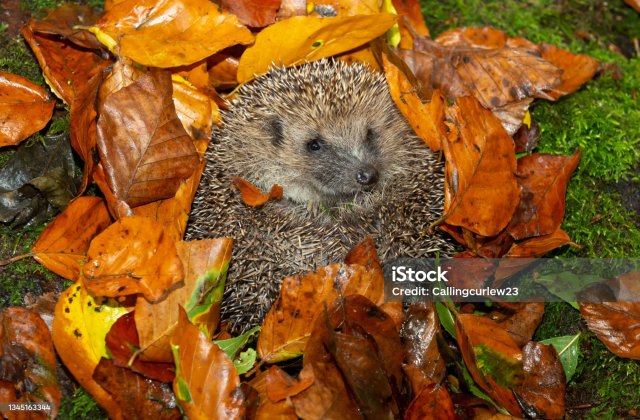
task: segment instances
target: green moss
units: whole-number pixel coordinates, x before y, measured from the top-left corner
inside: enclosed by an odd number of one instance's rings
[[[58,416],[61,419],[88,419],[92,420],[96,419],[106,419],[107,417],[105,413],[97,404],[83,388],[78,387],[72,395],[66,396],[62,399]]]
[[[0,30],[0,70],[19,75],[24,77],[40,85],[44,85],[44,79],[40,68],[34,56],[25,41],[20,37],[12,38],[7,35],[5,30]]]

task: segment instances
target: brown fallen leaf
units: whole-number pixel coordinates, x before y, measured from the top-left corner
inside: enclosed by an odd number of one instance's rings
[[[636,359],[640,359],[640,302],[631,301],[629,302],[580,303],[580,312],[587,322],[588,327],[607,347],[613,353],[621,357]],[[631,272],[621,276],[610,283],[616,290],[627,290],[627,295],[636,298],[640,295],[640,272]]]
[[[578,246],[572,242],[566,232],[559,228],[556,231],[548,235],[533,237],[522,241],[516,244],[512,245],[508,252],[504,255],[505,257],[530,258],[542,257],[550,251],[565,245],[569,245]]]
[[[470,314],[459,314],[456,318],[456,335],[459,347],[465,363],[475,382],[495,401],[507,410],[514,416],[522,417],[522,412],[511,389],[521,384],[523,380],[522,352],[510,335],[500,326],[489,318]]]
[[[537,146],[541,135],[539,124],[534,120],[532,119],[530,127],[525,124],[521,125],[519,129],[515,133],[513,136],[515,147],[516,153],[532,152]]]
[[[560,226],[564,216],[566,187],[570,177],[577,166],[582,152],[578,151],[570,156],[558,156],[538,154],[529,155],[518,159],[516,175],[518,182],[522,189],[517,210],[507,229],[514,239],[519,240],[534,236],[548,235],[554,233]]]
[[[134,354],[139,348],[139,341],[138,334],[134,320],[134,312],[129,312],[119,318],[112,326],[105,338],[106,345],[114,365],[119,367],[128,369],[140,374],[146,378],[165,383],[172,382],[175,376],[172,360],[168,363],[162,363],[146,362],[142,360]]]
[[[176,371],[173,387],[177,399],[183,411],[190,419],[239,418],[244,414],[244,395],[240,387],[240,379],[231,360],[225,353],[194,325],[190,323],[185,312],[180,310],[178,327],[171,341],[172,348],[175,355]]]
[[[102,199],[95,197],[80,197],[70,203],[68,207],[47,226],[32,247],[35,259],[50,270],[67,279],[74,281],[78,280],[91,240],[111,224],[111,220],[106,207]]]
[[[135,308],[135,321],[140,340],[141,358],[151,361],[168,362],[173,361],[169,342],[178,325],[180,307],[187,308],[188,314],[196,325],[211,337],[218,325],[220,314],[220,305],[226,274],[230,261],[233,241],[229,238],[220,238],[176,243],[177,250],[185,270],[184,286],[173,289],[167,297],[160,302],[150,303],[143,297],[137,297]]]
[[[534,342],[529,342],[523,349],[523,359],[524,379],[521,385],[514,391],[522,405],[524,413],[529,417],[536,417],[548,419],[560,419],[565,417],[565,403],[566,383],[564,371],[557,352],[553,346]]]
[[[101,191],[110,213],[113,218],[118,219],[124,217],[131,216],[134,214],[130,207],[127,203],[115,196],[115,195],[111,190],[107,182],[105,172],[101,163],[95,166],[93,175],[94,181],[100,190]]]
[[[233,184],[233,186],[239,190],[241,194],[242,200],[246,205],[254,207],[260,206],[271,200],[278,200],[282,198],[283,194],[283,188],[276,184],[273,185],[268,193],[263,192],[257,187],[240,177],[231,177]]]
[[[41,34],[56,35],[65,40],[67,40],[80,47],[92,50],[98,50],[103,47],[93,34],[79,28],[93,25],[98,19],[100,15],[91,6],[76,4],[64,4],[59,7],[48,12],[47,16],[41,20],[34,20],[30,22],[30,26],[33,31]]]
[[[400,18],[399,21],[399,27],[401,35],[400,45],[398,47],[402,49],[409,49],[413,48],[414,37],[413,36],[414,33],[420,36],[430,37],[429,29],[426,26],[419,1],[415,0],[393,0],[392,3]]]
[[[91,293],[97,296],[115,297],[141,293],[151,302],[159,301],[174,284],[181,282],[184,278],[183,265],[178,255],[174,241],[164,233],[162,226],[151,219],[139,215],[121,218],[98,235],[92,240],[87,253],[88,258],[83,268],[82,279],[83,283]]]
[[[59,408],[62,392],[56,376],[56,360],[51,335],[45,323],[36,313],[25,308],[17,307],[9,307],[0,312],[0,359],[2,382],[7,381],[14,382],[9,386],[14,392],[14,400],[5,400],[0,397],[0,401],[7,403],[44,403],[51,405],[51,410],[47,412],[33,412],[29,418],[55,418]],[[32,383],[32,388],[27,385]]]
[[[222,6],[232,14],[236,16],[245,25],[250,27],[261,28],[269,25],[275,22],[276,18],[276,13],[280,6],[280,0],[222,0]]]
[[[185,131],[177,117],[172,99],[171,76],[165,72],[152,72],[140,77],[131,84],[109,95],[99,109],[98,129],[98,146],[110,189],[121,200],[133,207],[173,196],[183,180],[191,176],[199,162],[199,158],[192,141]]]
[[[539,48],[543,58],[547,60],[563,70],[560,85],[553,88],[549,93],[552,98],[556,99],[567,94],[573,93],[594,76],[600,65],[598,61],[584,54],[575,54],[554,45],[543,43]]]
[[[183,126],[185,130],[193,140],[200,155],[203,156],[211,138],[214,121],[213,122],[214,114],[219,119],[219,111],[217,106],[209,96],[187,84],[173,80],[173,100],[176,110],[176,114]]]
[[[111,64],[111,60],[107,60],[90,50],[76,46],[72,42],[45,34],[35,33],[31,27],[37,23],[32,19],[27,25],[22,28],[21,33],[33,51],[53,92],[67,104],[71,104],[75,96],[86,87],[89,81]]]
[[[640,13],[640,1],[638,0],[625,0],[625,3],[632,7],[634,10]]]
[[[440,384],[446,374],[445,363],[438,348],[438,337],[441,333],[441,328],[434,305],[428,302],[415,302],[410,305],[407,311],[406,318],[402,326],[401,335],[403,339],[406,364],[415,368],[415,371],[404,366],[405,372],[412,372],[408,376],[411,381],[413,393],[417,397],[422,390],[422,384]]]
[[[241,24],[236,16],[220,12],[217,6],[206,0],[126,0],[114,5],[108,10],[91,30],[112,51],[129,58],[143,65],[162,68],[184,66],[200,61],[223,49],[236,44],[249,44],[254,40],[251,32]]]
[[[208,78],[210,85],[216,89],[227,89],[237,86],[237,74],[239,62],[238,58],[232,55],[223,53],[218,53],[208,58]]]
[[[262,30],[256,38],[254,45],[248,48],[240,58],[237,77],[239,83],[244,83],[259,75],[266,73],[272,65],[291,66],[328,57],[350,50],[366,43],[380,36],[396,22],[396,16],[388,13],[379,14],[324,18],[312,16],[297,16],[276,23]]]
[[[485,236],[497,235],[510,221],[518,204],[520,192],[515,176],[516,164],[513,141],[504,130],[495,116],[472,97],[464,97],[456,100],[455,104],[446,110],[448,133],[443,145],[444,154],[446,159],[445,172],[445,199],[443,221],[450,225],[460,226],[472,232]]]
[[[313,378],[304,378],[304,380],[296,380],[286,373],[285,371],[274,365],[270,367],[266,374],[265,382],[266,394],[268,398],[271,402],[278,402],[295,395],[307,389],[313,382]]]
[[[455,419],[456,415],[454,404],[449,393],[445,387],[437,384],[433,384],[423,389],[418,393],[410,404],[405,413],[404,418],[406,420],[436,419],[440,420]]]
[[[545,304],[540,302],[531,302],[529,303],[515,303],[515,307],[511,307],[511,311],[501,311],[500,306],[496,311],[492,311],[488,316],[504,328],[519,346],[523,347],[531,340],[536,329],[544,317]]]
[[[181,413],[175,405],[174,397],[170,387],[163,383],[146,378],[126,368],[119,367],[111,360],[102,358],[96,368],[92,378],[111,395],[117,406],[106,407],[110,418],[119,419],[153,418],[160,420],[176,420],[181,418]]]
[[[47,93],[45,89],[23,77],[6,72],[0,71],[0,146],[16,145],[45,126],[51,118],[55,102]]]
[[[296,420],[298,419],[290,399],[286,399],[276,402],[272,402],[267,396],[267,390],[266,379],[270,371],[270,370],[261,372],[248,383],[258,392],[259,398],[259,402],[255,418],[257,420],[269,420],[273,419],[284,420]],[[306,378],[303,382],[313,381],[313,378]]]

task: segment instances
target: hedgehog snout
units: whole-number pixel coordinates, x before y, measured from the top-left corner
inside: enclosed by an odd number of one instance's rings
[[[372,166],[368,165],[359,168],[356,173],[356,181],[360,184],[366,186],[370,186],[375,184],[378,180],[379,174],[376,168]]]

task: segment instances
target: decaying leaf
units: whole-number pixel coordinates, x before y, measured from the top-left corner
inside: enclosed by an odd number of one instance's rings
[[[448,420],[456,418],[454,405],[450,395],[446,387],[432,384],[422,389],[415,397],[407,409],[405,413],[404,419],[409,420],[417,420],[430,418]]]
[[[366,43],[381,35],[395,23],[397,16],[387,13],[378,14],[324,18],[312,16],[298,16],[278,22],[262,30],[256,38],[255,44],[247,49],[240,59],[237,77],[240,83],[246,82],[256,76],[266,73],[272,65],[293,66],[308,61],[316,60],[350,50]]]
[[[261,28],[269,25],[275,22],[276,18],[276,13],[280,7],[281,0],[222,0],[223,7],[238,18],[243,24],[250,27]]]
[[[271,401],[267,396],[267,377],[273,368],[279,369],[274,366],[269,370],[261,372],[253,379],[250,382],[251,387],[257,391],[259,396],[259,401],[255,418],[258,420],[268,420],[276,418],[280,420],[296,420],[298,419],[290,399],[284,399],[277,402]],[[313,381],[313,378],[306,378],[304,382],[300,381],[302,383]]]
[[[0,147],[17,144],[44,127],[51,118],[55,103],[43,88],[23,77],[9,73],[0,71]]]
[[[183,265],[177,253],[176,246],[172,239],[164,233],[163,227],[151,219],[140,216],[131,216],[119,219],[92,240],[87,253],[88,258],[82,273],[83,284],[95,295],[113,297],[141,293],[150,301],[154,302],[162,298],[173,285],[180,282],[184,279]]]
[[[192,175],[199,162],[198,155],[190,138],[185,131],[177,117],[172,99],[172,88],[170,75],[165,72],[146,73],[130,85],[110,94],[99,109],[98,130],[98,145],[110,188],[117,197],[133,207],[173,196],[182,181]]]
[[[79,197],[70,204],[42,233],[32,248],[36,260],[57,274],[75,282],[79,277],[91,240],[111,224],[111,220],[106,207],[102,199],[95,197]]]
[[[32,413],[35,418],[55,418],[58,410],[62,393],[56,377],[56,362],[51,335],[45,323],[36,313],[25,308],[17,307],[12,307],[0,312],[0,376],[0,382],[8,381],[10,385],[14,390],[16,397],[8,400],[0,398],[5,403],[47,403],[53,408],[47,413]]]
[[[175,289],[162,301],[150,304],[143,296],[136,299],[135,320],[140,339],[141,357],[146,360],[170,362],[172,358],[169,341],[177,326],[180,307],[184,307],[192,321],[211,338],[218,324],[220,312],[220,303],[225,282],[225,278],[231,256],[232,240],[227,238],[175,243],[177,250],[185,270],[184,286]]]
[[[445,206],[443,219],[450,225],[455,225],[484,236],[492,236],[497,234],[508,224],[516,209],[520,190],[515,177],[516,163],[513,142],[495,116],[472,97],[458,98],[454,106],[447,108],[446,113],[449,132],[443,146],[446,161],[445,170]]]
[[[117,403],[109,393],[93,379],[93,372],[102,357],[107,357],[105,342],[105,336],[117,318],[129,311],[110,300],[99,298],[93,298],[82,285],[77,284],[72,286],[62,293],[56,305],[52,329],[52,336],[57,353],[64,364],[77,380],[101,406],[109,412],[118,412]]]
[[[102,358],[96,367],[93,378],[113,399],[116,405],[106,407],[110,418],[121,419],[152,418],[160,420],[176,420],[181,418],[181,413],[176,406],[174,397],[169,386],[160,382],[148,379],[124,367],[119,367],[111,360]]]
[[[244,395],[240,387],[240,379],[231,360],[225,353],[194,325],[190,323],[185,312],[181,309],[177,332],[173,337],[171,343],[176,365],[176,377],[173,384],[174,392],[183,411],[190,419],[231,418],[239,418],[244,412]]]

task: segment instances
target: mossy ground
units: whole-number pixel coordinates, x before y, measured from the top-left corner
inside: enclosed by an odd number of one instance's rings
[[[530,111],[541,127],[540,153],[569,154],[580,148],[583,154],[581,162],[568,187],[564,228],[581,248],[566,248],[554,254],[560,256],[599,257],[640,257],[640,218],[637,214],[640,179],[640,60],[633,46],[633,40],[640,38],[640,16],[620,0],[608,2],[577,0],[556,1],[546,0],[487,2],[479,0],[436,2],[422,0],[424,14],[433,36],[455,26],[494,26],[513,36],[522,36],[532,41],[553,43],[575,52],[588,54],[602,62],[613,63],[622,71],[619,81],[614,72],[607,72],[587,84],[583,89],[554,103],[537,101]],[[568,418],[615,418],[640,416],[640,362],[616,357],[587,329],[579,313],[568,304],[552,303],[547,306],[544,319],[536,334],[537,339],[583,332],[582,353],[578,369],[568,388]]]
[[[531,114],[541,124],[542,136],[538,152],[571,154],[577,147],[583,151],[582,161],[568,188],[564,228],[582,248],[567,248],[555,254],[562,256],[605,257],[640,257],[640,217],[630,211],[638,205],[631,196],[620,196],[619,191],[638,193],[640,161],[640,62],[632,42],[640,36],[640,16],[620,0],[605,2],[590,0],[556,0],[502,1],[462,0],[443,2],[421,0],[428,25],[434,35],[455,26],[490,25],[506,31],[510,35],[524,36],[532,41],[553,43],[575,52],[586,53],[604,62],[615,63],[623,74],[619,81],[609,72],[588,83],[583,89],[555,103],[537,102]],[[536,339],[583,332],[582,356],[577,372],[569,387],[569,406],[583,406],[569,410],[568,417],[615,418],[637,414],[633,410],[640,406],[640,363],[615,357],[586,328],[578,313],[565,303],[548,304],[543,322],[536,334]],[[29,258],[0,270],[0,306],[21,305],[26,292],[40,293],[54,287],[56,277]],[[6,34],[7,25],[0,22],[0,69],[22,75],[40,84],[45,84],[39,68],[23,39]],[[27,252],[44,227],[34,226],[23,229],[0,227],[0,259]],[[96,418],[102,416],[86,393],[79,391],[63,401],[60,418]],[[38,17],[62,3],[58,0],[21,0],[20,7],[28,15]],[[0,164],[10,156],[11,150],[0,152]],[[103,0],[88,0],[84,2],[101,8]]]

